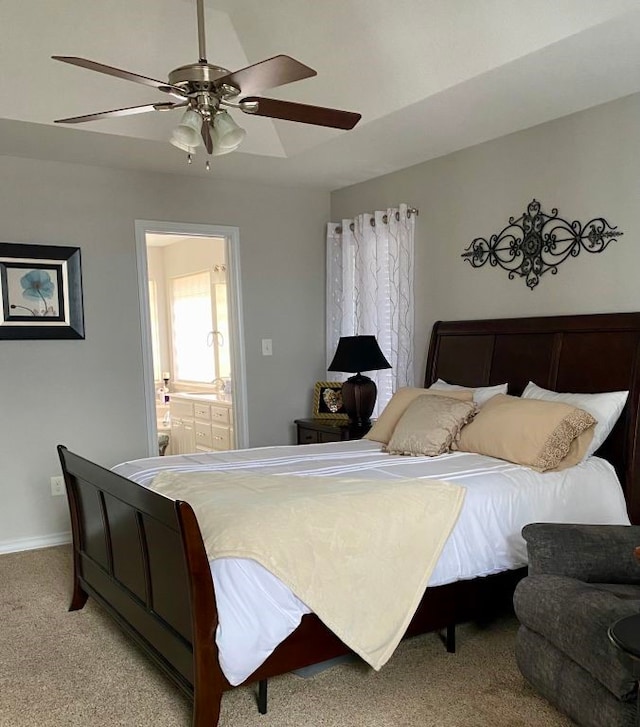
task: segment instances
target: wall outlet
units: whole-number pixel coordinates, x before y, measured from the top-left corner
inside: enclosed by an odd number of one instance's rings
[[[53,476],[50,478],[51,490],[51,496],[61,496],[65,494],[65,484],[63,476]]]

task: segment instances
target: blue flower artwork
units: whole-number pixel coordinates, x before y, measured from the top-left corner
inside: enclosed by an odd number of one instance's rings
[[[0,242],[0,340],[85,339],[80,251],[78,247]]]
[[[33,268],[24,273],[24,269],[15,268],[9,270],[9,281],[14,283],[11,287],[12,293],[9,308],[12,315],[19,316],[31,316],[39,318],[59,316],[59,310],[56,269]],[[18,292],[21,296],[18,301]]]

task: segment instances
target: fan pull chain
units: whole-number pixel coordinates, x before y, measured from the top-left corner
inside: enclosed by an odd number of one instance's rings
[[[187,162],[190,166],[193,162],[193,158],[191,153],[187,153]],[[206,171],[210,171],[211,168],[210,161],[206,159],[205,166]]]

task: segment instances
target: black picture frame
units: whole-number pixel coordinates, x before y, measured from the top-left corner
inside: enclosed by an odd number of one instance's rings
[[[0,340],[69,339],[85,339],[81,270],[80,248],[74,247],[0,242]]]

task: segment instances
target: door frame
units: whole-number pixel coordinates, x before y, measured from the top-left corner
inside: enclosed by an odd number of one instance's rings
[[[174,234],[187,236],[224,237],[226,241],[226,260],[228,268],[229,322],[231,333],[231,347],[233,394],[234,435],[236,448],[245,448],[249,446],[245,355],[240,265],[239,228],[230,226],[143,220],[135,220],[137,276],[140,312],[145,414],[147,426],[149,456],[157,456],[158,452],[155,398],[155,385],[153,367],[146,238],[147,233]]]

